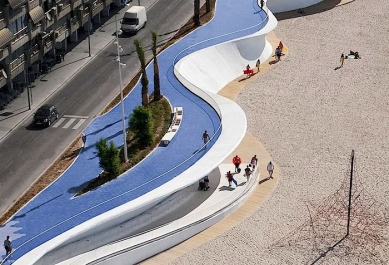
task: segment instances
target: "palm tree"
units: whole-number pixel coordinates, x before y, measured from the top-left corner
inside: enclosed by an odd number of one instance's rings
[[[194,0],[194,18],[193,16],[194,23],[196,27],[199,26],[200,26],[200,0]]]
[[[134,40],[134,45],[136,46],[136,50],[141,64],[142,78],[141,76],[142,92],[142,106],[148,106],[149,102],[148,91],[148,80],[146,72],[146,67],[144,51],[142,46],[139,40],[137,39]]]
[[[157,34],[155,31],[151,31],[153,43],[152,48],[154,63],[154,98],[155,100],[159,100],[161,98],[160,83],[159,74],[159,70],[157,58]]]
[[[209,13],[211,10],[211,5],[210,0],[206,0],[206,13]]]

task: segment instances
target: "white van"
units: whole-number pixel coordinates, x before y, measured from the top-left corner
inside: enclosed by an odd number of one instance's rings
[[[145,27],[147,21],[146,10],[144,6],[132,6],[132,7],[128,9],[125,13],[122,21],[121,30],[124,32],[129,32],[135,34],[142,28]]]

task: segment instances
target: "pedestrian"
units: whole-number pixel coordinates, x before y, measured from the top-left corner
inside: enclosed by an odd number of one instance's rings
[[[205,190],[208,190],[210,188],[209,185],[209,178],[207,174],[203,179],[204,179],[205,186]]]
[[[283,50],[283,46],[284,47],[282,42],[280,40],[278,48],[279,47],[282,53]]]
[[[274,166],[271,161],[270,161],[268,165],[267,166],[267,170],[269,173],[269,178],[273,179],[272,174],[273,174]]]
[[[245,175],[247,179],[247,182],[249,180],[251,173],[252,173],[250,168],[248,164],[247,167],[245,169]]]
[[[252,165],[253,169],[254,171],[256,166],[257,166],[258,160],[255,154],[251,159],[250,164],[251,167]]]
[[[239,167],[241,163],[241,159],[237,154],[233,159],[233,161],[232,161],[235,166],[235,173],[240,173],[240,169]]]
[[[231,187],[231,182],[235,182],[234,183],[236,186],[237,188],[238,185],[236,180],[234,179],[233,175],[234,174],[230,172],[232,171],[228,171],[226,175],[227,178],[229,183],[229,187]]]
[[[250,68],[251,68],[249,64],[246,66],[247,74],[247,78],[251,77],[250,76],[250,71],[249,73]]]
[[[275,51],[275,55],[277,59],[277,61],[278,63],[281,59],[281,50],[279,46],[278,46]]]
[[[257,71],[257,72],[261,71],[259,70],[260,66],[260,59],[258,59],[256,63]]]
[[[344,53],[342,53],[340,59],[341,66],[339,67],[343,67],[344,62],[345,58]]]
[[[9,241],[9,237],[8,235],[5,241],[4,242],[4,246],[6,251],[6,255],[7,257],[10,253],[11,255],[12,249],[12,245],[10,239]]]
[[[260,1],[261,9],[263,9],[264,4],[264,0],[262,0]]]
[[[205,146],[210,140],[210,137],[205,129],[205,133],[204,131],[202,138]],[[206,146],[205,147],[206,149]]]

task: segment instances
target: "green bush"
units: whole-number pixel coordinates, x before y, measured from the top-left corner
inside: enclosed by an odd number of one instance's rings
[[[138,107],[134,109],[132,115],[130,116],[129,123],[130,130],[134,133],[135,137],[140,145],[144,146],[148,146],[152,144],[154,139],[153,122],[152,114],[149,108],[142,106],[138,106]]]
[[[107,141],[107,140],[102,138],[96,143],[96,147],[98,152],[99,162],[100,167],[105,171],[112,177],[117,177],[121,172],[121,164],[119,156],[119,148],[111,141],[108,146]]]

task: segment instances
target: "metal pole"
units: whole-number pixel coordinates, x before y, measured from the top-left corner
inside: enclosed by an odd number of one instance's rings
[[[121,70],[120,51],[121,48],[119,44],[119,38],[118,31],[116,13],[115,15],[116,34],[117,50],[117,54],[118,54],[117,58],[119,70],[120,88],[121,103],[122,121],[123,131],[124,151],[124,159],[126,163],[128,160],[126,137],[125,114],[124,113],[123,90],[122,75]]]
[[[91,57],[91,50],[90,35],[91,19],[91,5],[89,5],[89,11],[88,9],[89,13],[88,28],[88,43],[89,57]]]
[[[138,0],[138,6],[140,6],[140,0]]]
[[[24,74],[25,78],[25,83],[27,87],[27,91],[28,103],[28,109],[31,110],[31,103],[30,99],[31,99],[30,95],[29,84],[28,70],[28,66],[26,67],[25,68]]]
[[[351,208],[352,190],[352,184],[353,176],[354,158],[354,150],[352,150],[351,157],[351,167],[350,178],[349,195],[348,215],[347,224],[347,231],[346,236],[350,235],[349,234],[350,218],[351,212]]]

